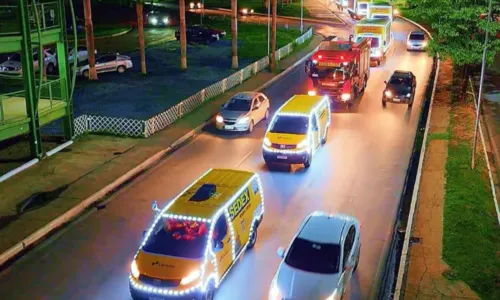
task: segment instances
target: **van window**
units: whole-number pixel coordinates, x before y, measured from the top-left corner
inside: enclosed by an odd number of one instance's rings
[[[373,37],[369,38],[371,39],[371,48],[378,48],[380,44],[379,39],[380,38]]]
[[[314,116],[312,119],[312,130],[318,130],[318,125],[316,121],[316,119]]]
[[[226,220],[225,214],[222,214],[217,221],[215,227],[213,235],[213,239],[219,241],[221,241],[226,237],[228,230],[227,231],[228,228]]]
[[[304,116],[278,116],[274,122],[271,126],[270,132],[275,133],[301,134],[307,134],[309,126],[309,118]]]
[[[206,223],[203,222],[189,221],[165,218],[158,221],[152,233],[143,248],[143,250],[150,253],[177,257],[184,258],[194,259],[203,257],[208,239],[208,232],[209,228]]]

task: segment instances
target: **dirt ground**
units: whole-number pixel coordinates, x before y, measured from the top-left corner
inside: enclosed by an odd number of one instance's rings
[[[443,240],[443,213],[446,181],[445,176],[445,165],[447,160],[449,137],[448,139],[450,116],[452,79],[453,69],[450,61],[443,61],[441,65],[432,110],[428,141],[424,162],[418,202],[413,231],[413,241],[410,252],[410,259],[405,290],[405,299],[480,299],[465,283],[458,281],[451,281],[446,278],[451,268],[442,260]],[[459,125],[455,130],[462,131]]]

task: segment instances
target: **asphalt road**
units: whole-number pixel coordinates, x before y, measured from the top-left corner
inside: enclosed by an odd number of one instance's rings
[[[235,168],[259,172],[262,178],[266,202],[266,215],[260,228],[258,240],[254,250],[246,254],[222,284],[215,299],[265,299],[269,285],[279,263],[276,251],[279,245],[287,245],[304,217],[315,210],[347,213],[360,219],[362,248],[358,270],[351,282],[349,299],[368,299],[371,292],[377,291],[377,282],[390,241],[392,228],[409,161],[426,82],[433,62],[424,53],[408,53],[405,49],[405,36],[412,27],[398,20],[394,25],[397,49],[392,57],[381,67],[373,68],[367,90],[360,102],[351,113],[334,113],[327,144],[318,153],[308,171],[296,166],[290,171],[268,171],[262,159],[261,144],[266,124],[258,124],[251,135],[217,135],[210,129],[112,197],[106,207],[83,217],[21,259],[0,275],[0,293],[3,299],[130,299],[128,288],[128,276],[130,263],[141,241],[143,230],[152,222],[151,200],[158,200],[162,206],[207,169],[212,167]],[[412,111],[403,105],[389,105],[384,110],[381,105],[383,83],[395,69],[411,69],[418,77],[418,90]],[[302,65],[294,71],[264,91],[272,100],[272,112],[294,94],[306,93],[306,78]]]

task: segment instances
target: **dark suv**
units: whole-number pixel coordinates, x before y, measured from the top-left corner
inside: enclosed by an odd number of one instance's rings
[[[219,34],[207,28],[199,26],[190,26],[186,28],[186,36],[187,42],[192,42],[210,44],[218,40],[219,38]],[[178,41],[180,40],[180,30],[175,31],[175,36]]]
[[[408,71],[396,70],[392,75],[388,81],[383,81],[386,85],[382,97],[382,104],[385,108],[387,102],[394,103],[403,104],[407,104],[410,108],[413,104],[416,88],[416,78],[412,72]]]

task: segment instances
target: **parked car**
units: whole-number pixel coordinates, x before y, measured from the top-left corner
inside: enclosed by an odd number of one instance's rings
[[[186,36],[187,42],[194,42],[201,43],[210,44],[218,40],[219,38],[219,34],[215,33],[212,31],[206,28],[199,26],[190,26],[186,28]],[[175,35],[177,40],[180,40],[180,30],[176,30]]]
[[[77,63],[85,61],[88,59],[88,51],[86,46],[77,46],[76,56],[77,58]],[[70,47],[67,49],[69,50],[68,55],[68,59],[69,63],[72,63],[75,56],[75,53],[74,48]],[[95,54],[97,54],[97,49],[95,49]]]
[[[108,54],[100,55],[96,60],[96,73],[114,72],[123,73],[128,69],[132,68],[133,64],[129,56],[121,55],[118,53],[114,54],[110,53]],[[83,76],[88,78],[89,74],[89,68],[88,61],[80,63],[78,67],[76,72],[78,76]]]
[[[254,9],[244,8],[243,8],[239,10],[239,14],[243,16],[252,15],[254,14]]]
[[[423,31],[413,31],[408,34],[407,41],[407,51],[411,51],[415,50],[420,51],[424,51],[427,46],[427,42],[426,37]]]
[[[153,10],[146,15],[147,23],[148,25],[160,27],[158,26],[168,26],[170,22],[170,19],[168,13],[163,11],[157,10]]]
[[[21,53],[15,53],[10,55],[7,60],[0,64],[0,74],[18,76],[22,75],[22,70]],[[53,74],[56,70],[57,64],[57,60],[52,50],[48,49],[44,49],[44,67],[47,74]],[[34,68],[35,72],[39,72],[39,56],[36,50],[33,54]]]
[[[407,104],[410,108],[413,103],[417,84],[415,75],[410,71],[396,70],[392,75],[388,81],[384,81],[386,87],[384,90],[382,98],[382,104],[384,108],[387,102],[394,103]]]
[[[198,25],[192,25],[191,28],[195,28],[200,27],[205,29],[209,31],[213,35],[217,35],[217,38],[220,39],[221,39],[226,36],[226,31],[220,30],[208,25],[200,25],[196,24]]]
[[[271,285],[269,296],[269,300],[294,299],[323,299],[330,300],[342,298],[350,282],[352,275],[357,269],[360,256],[360,224],[354,217],[339,214],[331,215],[324,212],[315,212],[306,217],[288,248],[278,248],[278,256],[282,259]]]
[[[270,100],[262,93],[256,92],[240,92],[229,99],[222,107],[220,112],[216,117],[216,127],[218,130],[231,131],[243,131],[252,132],[255,125],[259,123],[262,120],[267,120],[269,117]]]

